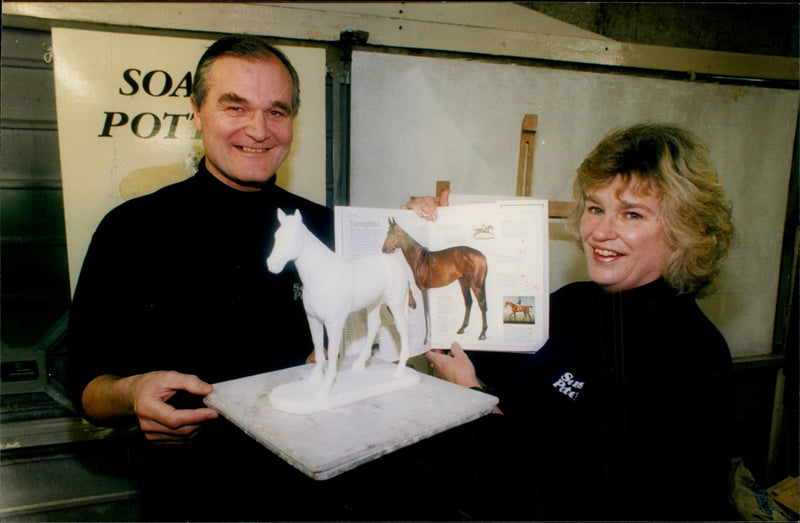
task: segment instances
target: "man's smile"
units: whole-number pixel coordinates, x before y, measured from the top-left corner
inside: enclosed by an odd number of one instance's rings
[[[233,146],[241,150],[244,152],[253,153],[263,153],[269,151],[269,149],[267,148],[254,148],[246,146]]]

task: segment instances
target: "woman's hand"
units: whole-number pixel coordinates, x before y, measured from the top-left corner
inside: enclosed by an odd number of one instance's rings
[[[437,207],[449,206],[449,189],[444,189],[439,195],[438,199],[429,196],[419,197],[411,197],[408,201],[400,207],[406,210],[414,210],[417,215],[429,221],[435,221],[438,216]]]
[[[449,353],[443,353],[438,350],[432,350],[425,353],[425,358],[434,368],[438,377],[452,383],[467,387],[481,387],[480,383],[477,378],[474,366],[468,356],[456,341],[451,346]]]

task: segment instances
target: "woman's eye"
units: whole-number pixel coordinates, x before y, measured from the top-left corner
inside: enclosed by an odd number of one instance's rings
[[[591,206],[587,207],[587,212],[590,214],[602,214],[603,211],[601,207],[595,206]]]
[[[636,212],[627,212],[625,215],[625,217],[629,219],[636,220],[642,218],[642,215]]]

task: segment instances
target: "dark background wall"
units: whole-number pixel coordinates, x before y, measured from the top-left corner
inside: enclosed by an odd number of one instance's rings
[[[799,7],[796,3],[623,3],[523,2],[519,4],[565,22],[622,42],[709,50],[798,57],[798,27]]]

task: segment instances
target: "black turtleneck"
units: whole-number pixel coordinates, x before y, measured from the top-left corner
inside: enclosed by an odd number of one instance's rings
[[[333,243],[333,222],[330,210],[276,187],[274,175],[261,191],[250,192],[236,191],[214,178],[202,164],[195,176],[150,194],[124,203],[108,213],[97,228],[86,256],[73,301],[69,329],[70,386],[76,399],[89,381],[102,373],[124,376],[154,370],[175,370],[196,375],[211,383],[301,364],[312,349],[299,289],[299,280],[291,263],[280,275],[269,274],[265,263],[278,225],[276,215],[278,207],[288,213],[300,209],[307,227],[331,247]]]
[[[551,295],[549,342],[533,356],[509,356],[503,366],[513,368],[508,375],[497,369],[482,369],[477,358],[478,375],[493,376],[503,411],[524,441],[520,451],[536,483],[538,517],[549,519],[712,519],[726,516],[724,500],[732,434],[731,397],[731,356],[722,335],[700,310],[692,296],[678,294],[661,279],[650,284],[611,295],[592,282],[569,284]]]

